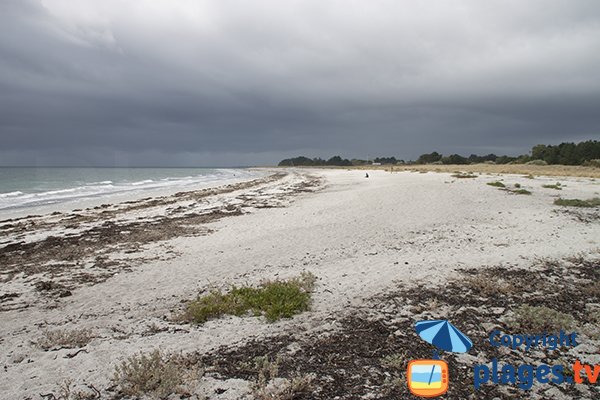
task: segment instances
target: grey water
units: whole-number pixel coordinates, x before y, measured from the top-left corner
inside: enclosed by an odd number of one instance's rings
[[[259,173],[247,169],[239,168],[93,168],[68,167],[0,167],[0,210],[30,207],[66,202],[79,199],[106,197],[117,194],[137,193],[160,189],[191,189],[200,185],[212,184],[231,179],[251,178]]]

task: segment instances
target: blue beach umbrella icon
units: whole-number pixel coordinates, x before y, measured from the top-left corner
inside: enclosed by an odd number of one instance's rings
[[[432,320],[428,321],[418,321],[415,326],[417,332],[422,339],[442,350],[460,353],[466,352],[471,348],[473,344],[469,338],[461,332],[447,320]]]
[[[422,339],[435,346],[439,349],[445,350],[451,352],[467,352],[473,345],[470,339],[455,327],[448,320],[432,320],[428,321],[418,321],[415,326],[417,332]],[[431,371],[428,384],[431,384],[431,381],[434,374],[435,364]],[[435,351],[435,358],[440,358]]]

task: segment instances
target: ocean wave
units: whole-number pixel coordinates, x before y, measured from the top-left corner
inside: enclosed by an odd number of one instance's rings
[[[0,198],[14,197],[18,196],[23,195],[23,192],[19,191],[14,191],[12,192],[4,193],[0,193]]]
[[[131,182],[124,181],[118,182],[106,180],[88,183],[72,182],[78,186],[34,192],[27,192],[17,191],[0,194],[0,210],[5,209],[29,207],[66,202],[74,200],[89,199],[130,193],[134,194],[146,192],[152,190],[164,190],[195,187],[200,187],[234,179],[242,179],[260,175],[259,173],[251,171],[228,169],[206,171],[206,173],[193,176],[171,177],[152,179],[147,179]]]
[[[153,183],[155,181],[151,179],[148,180],[144,180],[130,183],[130,185],[135,186],[144,185],[149,183]]]

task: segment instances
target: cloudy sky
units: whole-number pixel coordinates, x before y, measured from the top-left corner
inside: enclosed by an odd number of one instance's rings
[[[269,164],[293,155],[358,157],[393,156],[412,160],[424,152],[521,154],[535,144],[600,138],[600,1],[594,0],[333,0],[213,0],[0,0],[0,165],[236,165]]]

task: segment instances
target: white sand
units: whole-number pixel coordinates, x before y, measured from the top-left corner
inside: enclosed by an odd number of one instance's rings
[[[449,174],[371,171],[369,179],[364,178],[364,171],[303,170],[266,189],[260,196],[271,197],[282,187],[307,172],[325,177],[325,188],[316,193],[305,193],[280,199],[287,207],[258,209],[244,215],[225,218],[207,226],[215,231],[206,236],[176,238],[164,243],[149,245],[144,255],[161,258],[135,267],[133,272],[119,274],[100,284],[75,290],[72,296],[53,302],[43,301],[27,309],[1,312],[0,350],[4,372],[0,385],[0,397],[4,399],[39,398],[39,393],[56,393],[61,382],[69,378],[79,385],[91,384],[100,389],[108,388],[115,363],[134,353],[159,348],[167,352],[201,352],[288,330],[296,331],[332,328],[331,317],[350,311],[370,297],[396,287],[420,281],[444,281],[456,267],[527,266],[539,258],[558,258],[580,254],[597,256],[600,245],[600,221],[581,223],[552,204],[557,195],[567,198],[589,198],[600,195],[600,183],[584,178],[537,178],[532,180],[517,176],[480,176],[475,179],[454,179]],[[296,275],[302,271],[310,271],[319,278],[312,311],[271,325],[259,318],[228,317],[199,326],[179,325],[164,319],[183,306],[181,302],[192,298],[205,289]],[[45,352],[32,343],[40,338],[44,330],[89,328],[98,336],[76,358],[64,358],[73,348]],[[484,184],[499,179],[532,190],[533,196],[513,195]],[[18,290],[28,282],[2,283],[0,294]],[[557,182],[567,185],[562,191],[541,188],[541,184]],[[149,335],[149,326],[169,328],[163,332]],[[165,258],[165,244],[170,245],[175,254]],[[229,202],[235,196],[227,195],[211,201]],[[196,389],[199,394],[209,382],[205,380]]]

